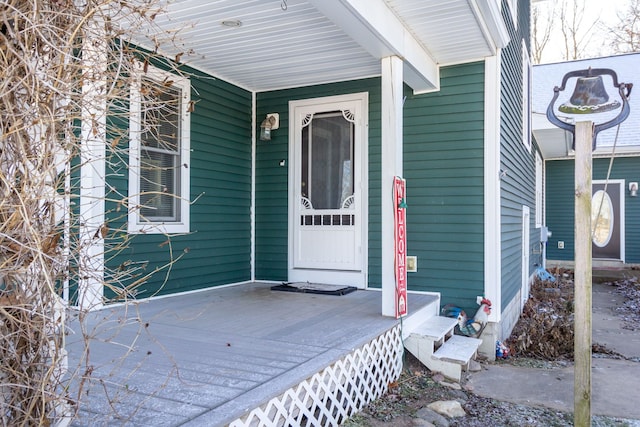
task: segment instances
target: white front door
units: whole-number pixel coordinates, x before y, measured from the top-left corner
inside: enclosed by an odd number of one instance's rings
[[[367,189],[367,113],[368,98],[366,93],[354,94],[290,102],[289,225],[289,281],[303,281],[349,285],[364,288],[366,283]]]

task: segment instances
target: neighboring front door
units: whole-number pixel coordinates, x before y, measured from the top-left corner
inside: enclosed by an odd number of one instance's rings
[[[592,257],[595,259],[618,260],[624,261],[624,181],[620,180],[610,180],[606,186],[604,181],[594,181],[592,185],[592,226],[594,229],[592,242]]]
[[[289,231],[289,281],[307,281],[311,282],[350,285],[362,288],[366,286],[367,184],[367,93],[356,94],[290,102]]]

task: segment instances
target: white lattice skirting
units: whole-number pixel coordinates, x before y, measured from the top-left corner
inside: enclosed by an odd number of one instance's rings
[[[403,346],[400,327],[396,326],[377,338],[350,353],[343,358],[260,407],[253,410],[248,414],[230,423],[229,427],[317,426],[335,426],[339,425],[366,405],[386,392],[389,384],[399,378],[402,368],[402,358]]]

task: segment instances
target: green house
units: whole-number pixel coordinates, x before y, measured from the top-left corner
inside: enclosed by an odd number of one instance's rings
[[[159,63],[141,69],[130,91],[128,132],[128,158],[89,168],[81,177],[86,183],[105,182],[103,190],[86,185],[79,204],[91,213],[91,224],[122,224],[130,238],[125,249],[95,259],[78,285],[78,304],[99,308],[111,294],[100,276],[110,277],[124,264],[138,268],[130,295],[138,299],[194,292],[214,287],[263,282],[311,282],[353,286],[359,289],[380,289],[380,315],[396,316],[396,254],[392,187],[395,176],[406,179],[406,251],[411,268],[407,274],[408,292],[438,294],[442,305],[452,303],[474,313],[482,296],[492,301],[492,312],[483,336],[486,352],[492,356],[496,339],[505,339],[517,321],[537,263],[541,263],[542,190],[542,157],[530,130],[531,69],[529,50],[529,1],[461,0],[450,1],[376,0],[197,1],[187,0],[169,4],[167,15],[155,18],[159,27],[190,23],[180,34],[183,51],[165,51],[167,58],[180,57],[183,76],[173,75]],[[148,118],[142,112],[158,85],[165,87],[158,99],[181,101],[160,111],[175,130],[167,142],[142,131]],[[100,255],[111,242],[96,232],[90,249]],[[106,193],[106,206],[92,205],[90,199]],[[123,215],[116,195],[126,195],[128,211]]]

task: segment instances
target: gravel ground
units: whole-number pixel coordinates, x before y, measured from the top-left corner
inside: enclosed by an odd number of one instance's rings
[[[404,371],[397,383],[391,384],[389,392],[343,424],[348,427],[380,426],[395,427],[419,426],[480,427],[498,427],[507,426],[532,427],[573,426],[573,414],[547,408],[519,405],[476,396],[464,377],[460,384],[452,384],[439,374],[432,373],[408,352],[405,356]],[[570,271],[556,272],[559,279],[554,285],[547,282],[535,283],[532,288],[531,298],[508,343],[514,355],[505,360],[484,363],[508,363],[520,366],[544,368],[572,364],[572,355],[565,341],[573,332],[563,329],[566,323],[572,321],[572,275]],[[633,322],[640,313],[640,284],[634,280],[609,283],[620,293],[625,296],[626,303],[619,313],[620,318],[630,327],[639,324]],[[544,351],[527,351],[528,336],[540,333],[541,325],[550,323],[539,313],[549,313],[554,319],[554,329],[564,332],[557,335],[557,343],[549,333],[544,336],[547,341]],[[465,416],[453,418],[439,417],[426,408],[431,402],[444,401],[458,401],[466,412]],[[598,416],[592,418],[592,426],[597,427],[621,426],[640,427],[640,421]],[[594,357],[618,357],[605,348],[594,348]],[[550,286],[561,290],[561,298],[554,292],[548,292]],[[560,301],[555,306],[551,300]]]
[[[394,427],[427,426],[431,425],[455,427],[500,427],[504,426],[533,427],[573,426],[573,414],[551,409],[519,405],[476,396],[472,390],[466,390],[464,378],[459,390],[439,375],[431,372],[412,356],[407,354],[405,364],[405,369],[399,380],[386,395],[367,406],[364,410],[347,421],[343,426],[350,427]],[[430,403],[443,400],[454,400],[459,402],[467,415],[459,418],[443,418],[440,423],[428,424],[429,415],[424,417],[424,408]],[[640,423],[616,418],[595,416],[592,423],[593,427],[616,427],[621,426],[640,427]],[[546,362],[520,358],[516,364],[531,366],[538,366],[542,369],[549,366]]]

